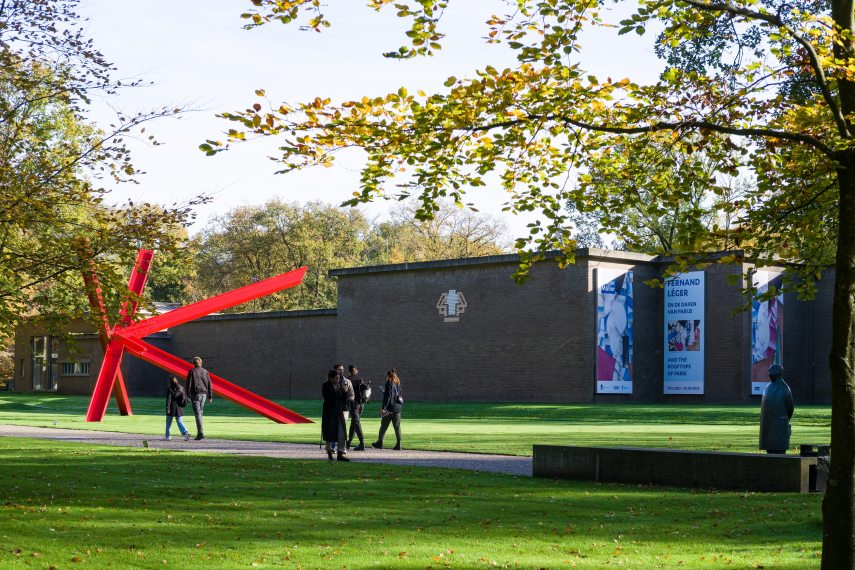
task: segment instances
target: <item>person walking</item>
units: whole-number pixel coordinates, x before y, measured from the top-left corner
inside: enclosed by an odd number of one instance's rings
[[[336,369],[330,369],[327,374],[327,379],[322,386],[322,419],[321,423],[322,437],[325,443],[325,449],[329,460],[333,460],[334,445],[338,445],[338,461],[349,461],[344,454],[344,441],[342,436],[340,444],[340,433],[344,432],[343,424],[344,420],[341,410],[341,403],[339,382],[340,378]]]
[[[365,450],[363,433],[361,425],[361,416],[367,399],[366,394],[370,389],[369,384],[365,382],[359,374],[356,366],[351,364],[348,368],[349,373],[348,378],[352,385],[354,393],[354,399],[352,407],[350,411],[350,423],[347,444],[347,448],[350,449],[352,445],[354,437],[358,438],[359,444],[352,450],[357,451],[361,451]]]
[[[393,425],[396,437],[396,444],[393,449],[396,450],[401,450],[401,435],[400,426],[402,407],[404,400],[400,380],[394,369],[386,372],[386,382],[384,386],[384,390],[383,401],[380,412],[381,418],[381,424],[377,441],[371,444],[374,449],[382,449],[384,436],[390,423]]]
[[[166,402],[166,417],[165,440],[171,440],[171,428],[174,417],[181,434],[186,442],[190,438],[190,433],[186,428],[182,419],[184,409],[188,402],[188,398],[186,393],[176,377],[172,376],[169,381]]]
[[[213,398],[210,375],[208,371],[202,367],[202,358],[197,356],[192,359],[194,367],[188,371],[186,382],[186,386],[190,399],[195,418],[197,429],[197,434],[194,440],[200,440],[204,439],[203,419],[203,412],[206,399],[210,404],[213,400]]]

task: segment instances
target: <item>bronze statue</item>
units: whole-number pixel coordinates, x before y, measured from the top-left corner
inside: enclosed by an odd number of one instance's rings
[[[766,387],[763,393],[761,403],[760,425],[759,448],[765,450],[770,454],[784,454],[789,447],[791,429],[789,421],[793,414],[794,409],[792,395],[789,387],[783,379],[783,367],[774,363],[769,369],[770,382]]]

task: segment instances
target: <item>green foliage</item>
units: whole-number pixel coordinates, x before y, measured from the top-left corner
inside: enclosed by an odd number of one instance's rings
[[[197,237],[197,295],[204,297],[223,292],[303,266],[310,267],[301,286],[256,300],[238,307],[238,311],[261,311],[336,307],[336,283],[326,275],[332,268],[364,265],[372,227],[358,210],[347,211],[319,202],[311,202],[303,206],[288,203],[275,199],[261,206],[242,206],[214,219]]]
[[[744,216],[745,210],[738,200],[757,191],[749,180],[735,178],[721,171],[733,168],[721,151],[727,148],[728,140],[704,141],[705,150],[695,152],[694,147],[700,146],[698,137],[686,136],[681,139],[670,134],[657,133],[646,140],[634,139],[615,148],[608,147],[591,161],[589,171],[579,175],[577,185],[568,202],[568,211],[573,213],[577,225],[587,224],[616,236],[615,248],[660,255],[683,255],[695,252],[718,252],[743,247],[746,238],[737,221]]]
[[[321,308],[336,306],[336,284],[325,275],[330,268],[360,265],[364,262],[370,227],[363,215],[356,210],[346,211],[319,202],[309,203],[304,206],[272,200],[261,206],[243,206],[217,218],[198,236],[197,294],[203,297],[228,290],[303,266],[309,267],[302,286],[256,300],[237,309],[254,311]]]
[[[429,220],[418,220],[413,204],[403,204],[395,210],[390,220],[376,224],[368,221],[357,209],[345,210],[319,202],[311,202],[304,205],[291,204],[275,199],[261,206],[243,206],[215,219],[194,239],[193,248],[196,252],[194,297],[201,298],[222,292],[305,265],[309,267],[302,286],[253,301],[236,309],[240,311],[256,311],[306,309],[335,307],[337,302],[336,283],[327,276],[328,271],[335,268],[477,256],[502,252],[504,226],[490,218],[446,204],[440,204],[436,215]]]
[[[77,0],[11,0],[0,4],[0,189],[0,344],[8,339],[19,322],[38,313],[48,325],[87,314],[81,271],[93,261],[109,306],[116,310],[138,247],[153,247],[168,253],[180,245],[173,234],[188,216],[190,204],[164,208],[145,203],[127,203],[120,206],[105,206],[101,180],[128,181],[136,174],[123,138],[131,132],[140,136],[145,130],[143,122],[175,112],[169,108],[130,116],[118,115],[116,122],[105,131],[85,121],[84,109],[96,92],[114,92],[121,84],[110,79],[111,66],[83,34],[84,24],[75,11]],[[88,242],[88,255],[81,257],[81,246]]]
[[[516,242],[526,265],[552,248],[564,252],[558,263],[570,261],[574,247],[564,203],[570,198],[579,210],[601,217],[625,246],[650,248],[652,238],[665,253],[735,245],[747,249],[748,258],[762,264],[776,259],[806,263],[802,277],[812,276],[818,267],[830,262],[827,240],[836,230],[827,188],[834,183],[834,151],[841,143],[840,131],[819,126],[841,126],[832,77],[847,77],[851,64],[831,54],[832,38],[846,36],[828,23],[827,3],[817,0],[808,12],[799,4],[779,1],[718,3],[645,0],[631,17],[619,23],[616,33],[642,32],[655,21],[665,27],[653,46],[670,65],[656,84],[642,85],[627,79],[598,78],[575,61],[582,29],[612,25],[601,16],[600,3],[588,0],[518,1],[514,15],[487,17],[488,43],[504,43],[518,53],[518,68],[500,70],[488,65],[471,79],[448,78],[446,91],[432,94],[397,92],[336,103],[322,97],[300,104],[286,103],[266,109],[260,104],[222,117],[234,123],[228,142],[244,141],[247,134],[279,136],[282,147],[283,172],[318,164],[330,165],[339,149],[358,146],[368,153],[360,190],[348,204],[353,205],[389,195],[419,196],[419,217],[430,218],[436,200],[445,196],[463,205],[467,189],[487,184],[486,175],[494,173],[511,197],[508,213],[539,211],[544,217]],[[318,2],[257,0],[252,15],[253,23],[304,21],[308,13],[329,25]],[[423,45],[436,33],[435,19],[445,2],[402,2],[394,5],[413,27],[406,35]],[[734,175],[751,168],[757,189],[737,196],[719,190],[732,185],[711,175]],[[610,172],[630,181],[633,191],[613,180],[603,187],[595,183]],[[572,171],[581,172],[580,185],[569,189],[562,181]],[[725,236],[712,226],[725,216],[733,221]],[[647,226],[653,238],[634,235],[633,223]],[[228,145],[208,140],[206,150],[213,155]],[[397,55],[428,54],[405,45]],[[793,78],[788,89],[782,89],[779,77]],[[637,216],[639,203],[654,211]],[[801,215],[809,207],[816,215]],[[740,143],[742,137],[758,143]]]
[[[447,259],[455,259],[500,254],[507,251],[506,228],[502,222],[491,217],[478,214],[467,208],[461,208],[442,200],[429,219],[419,219],[418,204],[409,200],[391,211],[390,219],[375,225],[376,240],[380,248],[377,257],[377,263],[400,263]]]
[[[568,201],[566,208],[568,215],[568,222],[572,228],[572,237],[578,247],[605,248],[607,247],[599,231],[601,227],[600,220],[601,216],[596,213],[587,212],[583,212],[579,210],[575,203]],[[614,248],[611,243],[609,249]]]
[[[14,351],[12,346],[0,350],[0,387],[5,386],[8,381],[13,379],[15,374],[15,368]]]
[[[194,240],[189,239],[187,229],[183,226],[174,226],[168,229],[176,247],[163,249],[156,251],[148,277],[144,294],[145,299],[157,302],[186,303],[198,300],[200,296],[196,290],[197,267],[196,262],[197,253]]]

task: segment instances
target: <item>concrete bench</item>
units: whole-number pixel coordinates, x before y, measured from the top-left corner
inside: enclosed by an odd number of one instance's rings
[[[679,487],[772,492],[810,492],[812,482],[816,486],[816,476],[811,477],[811,472],[816,473],[817,457],[805,457],[794,455],[769,455],[765,454],[622,447],[586,447],[533,445],[533,476],[589,481],[638,484],[650,484]]]

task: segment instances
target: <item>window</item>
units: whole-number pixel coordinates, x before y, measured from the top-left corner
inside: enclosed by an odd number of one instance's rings
[[[90,376],[90,364],[89,360],[84,362],[62,362],[62,376]]]
[[[55,391],[57,387],[57,381],[59,374],[59,370],[53,350],[55,343],[55,338],[48,336],[31,337],[32,360],[31,377],[32,389],[36,391]]]

